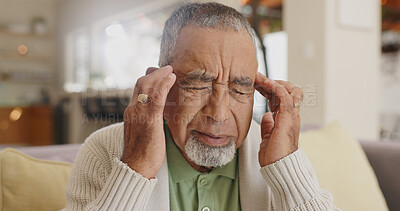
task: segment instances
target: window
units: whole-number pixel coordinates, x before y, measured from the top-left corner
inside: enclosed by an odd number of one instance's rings
[[[147,68],[152,66],[157,67],[158,63],[161,37],[165,21],[177,6],[177,3],[164,3],[163,5],[159,5],[158,10],[154,11],[154,6],[149,5],[142,8],[135,8],[136,11],[129,11],[119,15],[92,23],[90,27],[90,33],[81,30],[71,34],[67,39],[66,46],[66,71],[64,89],[70,92],[79,92],[84,91],[88,88],[97,90],[108,89],[125,89],[132,88],[139,77],[143,76]]]

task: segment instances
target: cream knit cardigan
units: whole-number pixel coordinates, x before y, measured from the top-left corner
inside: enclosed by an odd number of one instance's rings
[[[120,161],[123,151],[123,123],[118,123],[99,130],[88,137],[83,145],[73,166],[66,190],[66,198],[67,202],[65,210],[111,210],[160,211],[169,210],[169,191],[167,159],[164,159],[163,164],[155,179],[148,180]],[[258,211],[277,210],[281,211],[292,210],[340,210],[333,205],[333,199],[330,193],[320,188],[316,175],[309,161],[303,151],[299,149],[288,156],[274,163],[260,169],[258,158],[258,152],[261,139],[260,127],[256,122],[252,122],[247,138],[239,149],[239,186],[241,207],[243,211]]]

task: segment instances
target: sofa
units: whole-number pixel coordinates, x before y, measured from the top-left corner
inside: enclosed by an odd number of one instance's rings
[[[334,122],[322,128],[307,129],[300,134],[300,145],[309,157],[317,173],[321,187],[330,190],[334,197],[335,204],[344,210],[374,210],[390,210],[395,211],[400,210],[400,183],[398,179],[400,174],[400,142],[362,141],[357,141],[351,137],[350,133],[338,123]],[[0,172],[0,210],[50,210],[61,209],[65,204],[65,188],[71,165],[78,153],[81,144],[60,145],[33,147],[20,147],[4,150],[5,146],[0,146]],[[35,187],[30,192],[25,189],[31,186]]]
[[[386,200],[388,207],[391,211],[399,211],[400,209],[400,147],[400,141],[396,142],[369,141],[368,141],[359,141],[371,165],[378,180],[379,185]]]

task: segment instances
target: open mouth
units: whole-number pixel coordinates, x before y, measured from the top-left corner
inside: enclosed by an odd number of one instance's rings
[[[198,131],[194,131],[197,136],[199,137],[200,141],[208,145],[213,146],[222,146],[228,143],[230,139],[230,136],[226,135],[215,135],[207,133],[200,132]]]

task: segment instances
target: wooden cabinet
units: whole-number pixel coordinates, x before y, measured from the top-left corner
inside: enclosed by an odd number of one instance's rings
[[[33,146],[38,145],[48,145],[53,144],[53,112],[51,106],[34,106],[30,107],[6,107],[0,108],[0,144],[15,145],[29,145]]]

